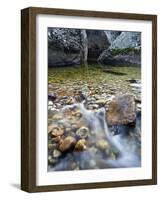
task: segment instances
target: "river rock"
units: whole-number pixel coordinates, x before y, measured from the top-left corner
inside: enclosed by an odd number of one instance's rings
[[[52,165],[56,164],[57,163],[57,159],[54,159],[50,154],[48,157],[48,162]]]
[[[109,149],[110,146],[108,142],[106,141],[108,140],[100,139],[97,141],[96,142],[96,147],[101,150],[104,151],[107,149]]]
[[[85,139],[82,139],[78,140],[78,141],[75,146],[75,150],[78,151],[82,151],[86,150],[87,146],[86,148],[86,140]]]
[[[98,109],[99,107],[99,105],[97,104],[89,104],[88,107],[89,110]]]
[[[121,52],[115,55],[112,54],[111,50],[108,49],[104,51],[100,55],[98,59],[98,63],[99,63],[103,66],[109,65],[114,66],[141,66],[141,53],[139,53],[132,49],[125,53]]]
[[[52,124],[48,126],[48,133],[51,133],[55,126],[56,125]]]
[[[81,127],[81,128],[77,130],[76,135],[81,138],[84,139],[88,137],[89,133],[89,131],[88,127]]]
[[[52,101],[48,101],[48,106],[53,106],[54,105]]]
[[[121,32],[121,34],[117,37],[116,38],[111,44],[110,49],[115,49],[120,48],[118,49],[131,48],[135,48],[140,46],[141,44],[141,34],[138,32],[131,32],[125,31],[127,32]]]
[[[55,137],[54,137],[50,140],[57,143],[59,143],[61,140],[61,136],[57,136]]]
[[[139,102],[137,105],[137,110],[140,111],[141,111],[141,104]]]
[[[95,103],[101,106],[104,106],[106,104],[106,100],[104,99],[99,99],[98,101],[97,99]]]
[[[75,146],[76,142],[76,139],[74,137],[68,136],[63,140],[62,140],[59,146],[59,150],[62,152],[64,152],[68,150],[72,147]]]
[[[136,107],[135,100],[133,95],[126,94],[126,95],[119,96],[115,98],[110,102],[107,114],[107,119],[108,125],[112,126],[113,125],[125,125],[130,124],[135,122],[136,118]]]
[[[48,100],[53,102],[54,101],[55,101],[57,97],[56,93],[49,93],[48,96]]]
[[[54,150],[57,146],[57,144],[55,143],[49,143],[48,146],[49,151],[50,150]]]
[[[51,135],[55,137],[56,137],[60,136],[64,134],[64,128],[58,126],[54,126],[54,128],[52,130]]]
[[[57,158],[61,156],[61,152],[56,149],[53,151],[53,157],[56,158]]]

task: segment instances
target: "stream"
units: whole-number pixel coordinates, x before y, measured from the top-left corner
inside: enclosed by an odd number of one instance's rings
[[[132,167],[141,167],[141,69],[138,67],[112,67],[107,70],[103,70],[99,65],[88,65],[88,67],[77,66],[53,68],[49,68],[48,75],[48,158],[48,171],[82,170],[93,169],[119,168]],[[133,98],[134,100],[136,117],[134,123],[128,123],[124,124],[126,120],[118,118],[124,123],[121,123],[110,124],[108,120],[112,102],[118,97],[124,98],[124,95],[130,97],[130,104]],[[121,108],[125,114],[131,112],[121,104]],[[115,119],[117,119],[116,115],[112,115]]]

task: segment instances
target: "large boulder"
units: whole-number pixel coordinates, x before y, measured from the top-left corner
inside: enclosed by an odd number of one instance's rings
[[[99,57],[98,60],[99,63],[104,66],[108,65],[115,66],[141,66],[141,34],[138,32],[128,32],[110,31],[106,31],[106,34],[109,39],[110,43],[111,43],[110,47],[102,52]]]
[[[136,106],[134,96],[128,94],[124,94],[126,95],[119,96],[112,100],[110,104],[109,103],[109,108],[107,114],[107,122],[109,126],[117,125],[121,125],[134,124],[136,120]]]
[[[141,34],[138,32],[121,32],[121,34],[116,37],[116,38],[111,44],[110,49],[115,49],[119,48],[120,49],[129,48],[133,48],[140,47],[141,43]]]
[[[112,50],[114,51],[108,49],[104,51],[103,52],[99,57],[98,59],[98,63],[99,63],[103,66],[109,66],[107,65],[116,66],[141,66],[141,49],[137,49],[136,48],[132,49],[126,49],[120,50],[119,48],[116,52],[116,50]]]
[[[48,65],[49,67],[58,66],[63,66],[80,64],[81,54],[81,41],[80,30],[78,29],[74,29],[56,28],[49,28],[48,31]]]
[[[116,41],[115,40],[121,33],[121,31],[104,31],[106,35],[107,36],[110,43],[111,44],[114,42],[112,41]]]
[[[109,48],[110,44],[110,43],[107,36],[105,32],[100,30],[86,30],[87,34],[88,42],[88,61],[91,62],[97,62],[97,60],[99,56],[104,50]]]

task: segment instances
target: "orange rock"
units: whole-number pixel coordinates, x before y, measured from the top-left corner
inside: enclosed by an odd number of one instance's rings
[[[74,137],[68,136],[63,140],[61,140],[61,142],[59,146],[59,150],[62,152],[64,152],[68,150],[72,147],[75,146],[76,142],[76,139]]]
[[[62,127],[55,126],[52,131],[52,133],[51,131],[52,136],[56,137],[60,136],[64,134],[64,128],[60,128]]]
[[[75,150],[78,151],[82,151],[87,149],[86,144],[86,140],[85,139],[81,139],[76,143],[75,148]]]
[[[136,106],[134,96],[128,94],[124,94],[126,95],[119,96],[112,100],[109,106],[107,113],[107,119],[108,125],[126,125],[130,123],[134,123],[136,119]]]

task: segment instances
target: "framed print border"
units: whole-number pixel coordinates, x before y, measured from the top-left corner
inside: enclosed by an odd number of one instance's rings
[[[62,9],[29,7],[21,11],[21,189],[28,192],[37,192],[54,191],[63,190],[86,189],[102,188],[111,187],[136,186],[137,185],[152,185],[157,184],[157,16],[155,15],[138,14],[126,13],[121,13],[93,11],[73,10]],[[95,18],[116,19],[139,20],[144,20],[152,22],[152,179],[118,181],[102,182],[85,183],[73,184],[53,185],[37,186],[36,183],[36,97],[36,38],[36,16],[40,14],[45,15],[60,15],[64,16],[91,17]]]

